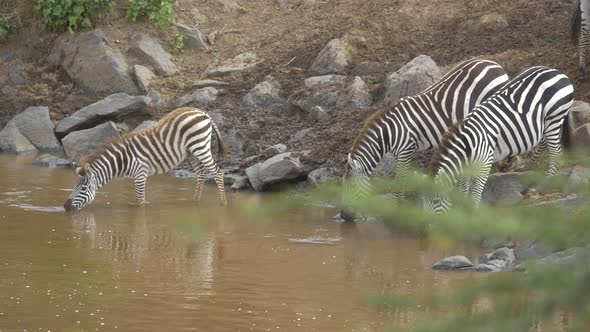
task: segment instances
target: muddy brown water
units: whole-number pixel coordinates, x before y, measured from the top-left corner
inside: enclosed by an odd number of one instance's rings
[[[62,206],[77,178],[72,170],[39,168],[31,165],[31,157],[2,156],[0,158],[0,315],[0,331],[378,331],[389,326],[409,327],[432,315],[427,308],[410,311],[381,312],[367,303],[368,292],[411,294],[432,290],[442,290],[477,277],[468,273],[443,273],[430,270],[431,264],[441,257],[459,252],[477,254],[472,248],[457,248],[445,251],[418,237],[397,234],[380,223],[342,224],[326,222],[336,211],[329,208],[311,207],[265,222],[250,219],[240,213],[239,204],[262,209],[273,201],[273,195],[229,194],[230,206],[220,210],[214,187],[209,185],[204,192],[202,206],[197,209],[191,200],[194,181],[166,176],[153,177],[148,180],[147,197],[150,203],[143,207],[132,206],[133,193],[131,180],[117,180],[101,189],[95,202],[77,214],[63,212]]]

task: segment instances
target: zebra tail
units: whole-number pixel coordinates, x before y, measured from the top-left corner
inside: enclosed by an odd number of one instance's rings
[[[564,150],[569,150],[572,146],[571,134],[570,130],[569,121],[569,115],[566,115],[562,124],[561,139],[561,143]]]
[[[227,147],[225,141],[222,136],[216,124],[211,120],[211,123],[217,138],[218,146],[218,153],[224,161],[227,159]]]
[[[575,0],[574,3],[574,7],[572,11],[571,22],[571,39],[574,44],[577,45],[581,27],[581,9],[580,0]]]

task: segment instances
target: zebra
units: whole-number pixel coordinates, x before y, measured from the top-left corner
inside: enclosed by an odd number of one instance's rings
[[[508,81],[508,76],[502,67],[494,61],[479,59],[472,59],[459,64],[440,79],[418,95],[404,98],[396,105],[391,108],[380,109],[367,119],[355,140],[349,153],[342,181],[343,186],[341,216],[345,220],[354,220],[354,215],[347,207],[346,201],[368,196],[370,192],[369,178],[377,165],[387,153],[392,153],[396,164],[394,180],[402,180],[417,152],[431,149],[437,146],[443,134],[449,126],[464,118],[470,110]]]
[[[586,56],[587,50],[590,46],[590,0],[574,0],[574,7],[572,12],[571,27],[571,32],[572,40],[578,47],[578,53],[579,60],[578,67],[580,72],[581,78],[584,78],[586,71]]]
[[[147,177],[151,175],[164,173],[174,168],[188,156],[192,167],[196,174],[197,181],[193,199],[198,202],[201,196],[205,179],[205,170],[212,174],[217,185],[219,197],[223,205],[227,203],[224,190],[223,173],[212,157],[211,144],[212,130],[218,139],[218,151],[224,157],[226,149],[217,127],[208,114],[198,109],[185,107],[175,110],[161,119],[157,124],[137,132],[124,135],[121,139],[113,141],[104,145],[93,154],[86,157],[76,171],[80,179],[64,205],[66,211],[81,209],[93,201],[97,190],[116,177],[128,177],[134,179],[135,190],[137,202],[140,206],[145,203],[145,189]]]
[[[524,70],[501,89],[474,109],[463,122],[450,128],[441,141],[440,147],[431,160],[431,167],[435,176],[434,183],[444,189],[458,187],[460,191],[466,194],[470,194],[476,207],[479,203],[493,162],[519,155],[532,150],[534,154],[528,164],[533,165],[547,148],[549,153],[549,166],[546,176],[555,176],[561,152],[560,130],[574,99],[574,90],[569,78],[557,70],[541,66],[537,66]],[[444,194],[437,192],[432,196],[424,199],[425,211],[436,214],[444,214],[451,206],[451,200]]]

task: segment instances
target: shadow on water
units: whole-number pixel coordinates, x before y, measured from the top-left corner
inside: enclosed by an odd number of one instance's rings
[[[191,200],[194,181],[163,176],[149,178],[147,190],[148,205],[141,207],[134,206],[131,180],[117,180],[101,189],[94,203],[78,213],[65,213],[61,207],[77,178],[72,170],[36,168],[30,165],[30,159],[0,156],[0,189],[0,275],[0,330],[122,330],[129,331],[193,329],[198,331],[289,330],[300,328],[306,331],[377,331],[389,324],[407,327],[430,316],[429,311],[380,313],[366,303],[366,291],[410,294],[430,289],[447,289],[456,280],[475,278],[469,273],[435,273],[428,268],[443,255],[468,252],[477,257],[478,251],[468,247],[440,250],[425,240],[395,231],[382,223],[330,223],[326,221],[336,213],[333,208],[311,207],[279,217],[275,222],[259,222],[239,214],[238,203],[262,209],[273,200],[273,195],[231,194],[229,208],[219,208],[215,188],[207,187],[199,208]]]

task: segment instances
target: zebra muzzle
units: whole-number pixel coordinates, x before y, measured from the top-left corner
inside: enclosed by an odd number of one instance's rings
[[[72,203],[72,199],[70,197],[64,204],[64,209],[67,211],[72,211],[73,209]]]

